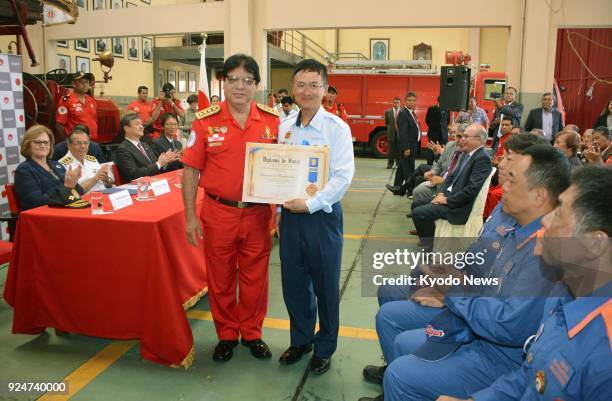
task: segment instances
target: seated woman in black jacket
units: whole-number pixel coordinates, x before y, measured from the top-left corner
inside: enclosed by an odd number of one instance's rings
[[[61,164],[50,159],[54,143],[54,138],[50,129],[42,125],[35,125],[26,131],[20,147],[20,153],[27,159],[15,169],[15,189],[22,211],[48,204],[50,194],[62,187],[75,188],[81,195],[84,191],[78,184],[78,180],[81,174],[81,167],[67,172]]]

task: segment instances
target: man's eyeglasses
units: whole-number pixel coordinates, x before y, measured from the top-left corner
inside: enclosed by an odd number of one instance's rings
[[[230,85],[234,85],[241,81],[246,85],[244,86],[250,86],[254,85],[257,81],[253,78],[251,78],[245,77],[247,78],[240,77],[233,75],[226,77],[226,82],[230,84]]]
[[[50,141],[33,140],[32,143],[38,146],[50,146]]]
[[[89,141],[74,141],[71,143],[77,146],[89,146]]]
[[[307,83],[303,82],[298,82],[294,84],[297,89],[303,90],[306,88],[313,90],[316,90],[320,88],[322,88],[326,85],[316,83],[316,82]]]

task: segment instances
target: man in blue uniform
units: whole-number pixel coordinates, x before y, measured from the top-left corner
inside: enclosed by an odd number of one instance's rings
[[[537,145],[528,148],[509,165],[504,190],[503,210],[517,220],[517,225],[506,233],[490,276],[499,279],[499,285],[483,287],[478,296],[447,296],[443,304],[439,298],[423,298],[420,303],[434,307],[446,306],[450,312],[461,319],[474,334],[475,340],[459,346],[456,351],[450,349],[443,358],[434,363],[415,358],[411,354],[423,344],[427,338],[423,329],[408,331],[396,336],[393,353],[390,357],[393,361],[386,370],[384,376],[385,400],[405,400],[409,399],[434,400],[441,394],[447,392],[463,394],[485,387],[500,376],[517,368],[522,361],[522,346],[527,337],[537,330],[537,323],[544,311],[546,296],[552,292],[555,277],[547,276],[541,268],[539,261],[533,254],[537,232],[541,227],[541,217],[555,208],[558,195],[569,185],[569,167],[563,155],[547,145]]]
[[[594,401],[612,400],[612,280],[612,244],[609,237],[612,232],[612,204],[601,193],[612,193],[612,168],[600,166],[588,166],[577,170],[572,178],[572,185],[561,195],[558,208],[545,216],[542,222],[546,230],[541,247],[541,257],[551,265],[559,266],[563,273],[563,281],[567,283],[572,293],[578,297],[575,301],[559,306],[550,313],[543,316],[543,321],[535,335],[526,342],[526,358],[520,368],[499,378],[489,387],[472,394],[470,400],[479,401],[585,400]],[[440,396],[437,401],[462,401],[450,396]]]
[[[340,201],[350,185],[355,170],[350,127],[339,117],[326,111],[321,104],[327,85],[327,68],[316,60],[306,59],[297,65],[293,74],[293,93],[301,111],[295,116],[289,116],[279,127],[278,142],[297,145],[328,146],[329,152],[329,180],[323,188],[313,190],[309,199],[294,199],[284,203],[280,225],[280,251],[283,295],[290,318],[290,347],[280,356],[280,364],[290,364],[297,362],[303,354],[311,351],[314,344],[314,354],[309,367],[313,373],[322,374],[329,369],[332,355],[336,349],[339,326],[339,285],[343,236],[342,211]],[[315,327],[318,309],[320,329],[315,335]]]
[[[422,328],[435,316],[439,313],[439,309],[431,306],[421,305],[419,301],[427,301],[417,292],[413,294],[413,300],[408,299],[412,292],[410,288],[406,287],[381,288],[379,292],[379,303],[381,307],[376,317],[377,331],[382,350],[387,362],[390,363],[393,359],[393,349],[395,339],[401,332]],[[517,223],[514,217],[504,212],[500,203],[493,212],[483,227],[479,240],[469,248],[468,252],[483,252],[485,260],[480,266],[473,265],[466,268],[468,273],[486,277],[501,248],[501,244],[506,235]],[[520,134],[505,143],[506,149],[504,156],[498,167],[500,175],[505,175],[508,168],[516,156],[521,154],[530,146],[535,144],[548,145],[547,141],[538,135],[530,134]],[[386,366],[379,366],[367,365],[363,372],[365,380],[381,384]]]

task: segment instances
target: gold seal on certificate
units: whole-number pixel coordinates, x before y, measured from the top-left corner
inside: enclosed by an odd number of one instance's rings
[[[312,197],[327,184],[329,169],[329,149],[324,146],[314,146],[254,143],[248,142],[246,146],[246,151],[242,201],[264,203],[281,204],[289,200],[298,198],[307,199]]]

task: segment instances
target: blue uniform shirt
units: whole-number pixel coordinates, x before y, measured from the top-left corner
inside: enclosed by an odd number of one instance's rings
[[[294,145],[309,145],[326,146],[330,149],[329,179],[324,188],[316,193],[314,197],[305,201],[310,214],[322,210],[328,213],[332,213],[332,205],[340,201],[350,185],[355,171],[352,139],[349,126],[339,117],[327,112],[321,106],[315,115],[307,126],[302,126],[300,122],[301,112],[294,116],[290,116],[280,124],[278,136],[278,143],[284,143]]]
[[[537,231],[541,228],[541,220],[539,218],[522,227],[518,226],[506,232],[499,252],[491,270],[491,277],[498,277],[501,285],[483,288],[483,296],[446,296],[445,305],[455,314],[461,316],[476,335],[491,343],[501,346],[499,349],[509,358],[520,364],[523,356],[522,347],[527,338],[536,331],[545,307],[546,296],[550,294],[556,284],[546,274],[541,265],[541,259],[534,255]],[[562,291],[561,296],[568,295],[568,291]]]
[[[608,283],[588,297],[579,298],[572,302],[557,305],[550,313],[545,314],[533,344],[529,349],[524,362],[520,368],[496,380],[491,386],[472,395],[474,401],[484,401],[489,400],[502,401],[519,400],[523,401],[550,400],[577,401],[581,400],[598,401],[612,401],[612,300],[610,296],[612,292],[612,283]]]

